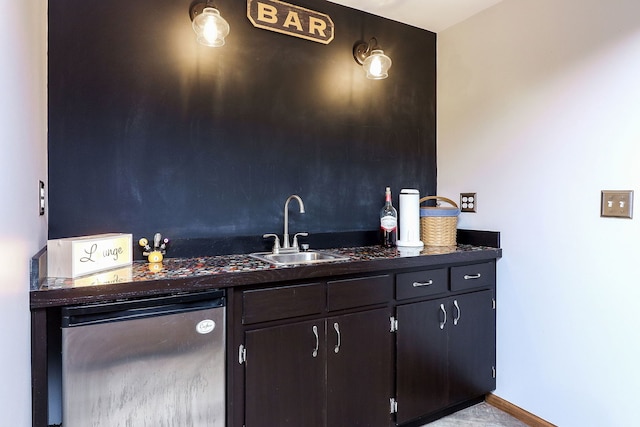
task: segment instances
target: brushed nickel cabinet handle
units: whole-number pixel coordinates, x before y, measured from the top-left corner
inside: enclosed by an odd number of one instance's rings
[[[481,273],[476,273],[478,274],[470,275],[464,275],[463,279],[464,278],[466,280],[479,279],[481,277]]]
[[[420,287],[429,286],[433,284],[433,280],[429,280],[428,282],[413,282],[413,287]]]
[[[312,330],[316,340],[316,346],[312,353],[313,358],[317,357],[319,348],[319,340],[318,329],[316,325],[313,325]]]
[[[336,321],[333,325],[337,335],[337,344],[334,349],[334,352],[337,354],[339,352],[341,344],[341,336],[340,332],[339,325]]]
[[[440,323],[440,329],[443,330],[445,326],[447,321],[447,317],[446,310],[444,306],[444,304],[440,304],[440,309],[444,316],[444,320],[441,322]]]
[[[456,318],[455,316],[453,323],[455,327],[457,325],[459,320],[460,320],[461,315],[461,311],[457,300],[454,300],[454,306],[456,309]]]

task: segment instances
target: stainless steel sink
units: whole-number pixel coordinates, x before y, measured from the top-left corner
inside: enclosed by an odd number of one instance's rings
[[[274,254],[271,252],[263,252],[250,254],[251,257],[276,265],[312,264],[336,261],[348,260],[349,257],[321,251],[307,251],[305,252],[298,252]]]

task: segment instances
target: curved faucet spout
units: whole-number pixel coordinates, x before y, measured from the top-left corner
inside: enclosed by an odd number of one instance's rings
[[[287,198],[284,207],[284,227],[283,244],[282,248],[289,248],[290,246],[288,228],[288,208],[289,202],[293,199],[297,200],[300,209],[299,210],[300,213],[305,213],[304,203],[301,198],[297,195],[292,195]]]

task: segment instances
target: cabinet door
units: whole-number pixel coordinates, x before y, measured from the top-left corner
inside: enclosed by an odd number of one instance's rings
[[[447,371],[448,367],[447,344],[447,328],[449,320],[445,299],[435,300],[405,305],[397,307],[398,330],[396,334],[396,382],[396,391],[398,407],[396,422],[400,424],[422,416],[447,406]]]
[[[449,325],[449,365],[450,403],[456,403],[480,396],[495,389],[494,369],[495,365],[495,314],[492,292],[488,290],[457,296],[449,300],[452,321]]]
[[[325,427],[325,376],[326,354],[324,345],[325,337],[325,319],[315,321],[308,321],[287,325],[247,331],[245,337],[246,352],[245,391],[245,427],[301,427]]]
[[[390,309],[384,308],[358,313],[334,317],[327,319],[327,426],[344,426],[389,427],[391,419],[389,401],[392,396],[392,362],[393,338],[390,329]]]
[[[496,388],[493,370],[495,363],[495,314],[492,291],[488,290],[436,300],[399,306],[397,310],[398,323],[397,342],[397,399],[398,403],[397,424],[403,423],[424,416],[460,402],[480,396]]]

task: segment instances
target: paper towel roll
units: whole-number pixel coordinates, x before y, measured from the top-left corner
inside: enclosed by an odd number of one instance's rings
[[[420,198],[418,189],[402,189],[399,198],[399,237],[397,241],[397,246],[412,247],[423,247],[424,245],[420,238]]]

